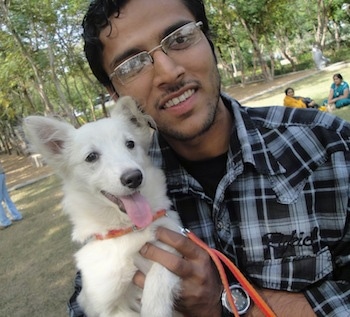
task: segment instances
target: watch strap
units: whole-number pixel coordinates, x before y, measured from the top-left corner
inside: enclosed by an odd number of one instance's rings
[[[229,311],[223,304],[222,307],[222,312],[221,317],[234,317],[234,314]]]

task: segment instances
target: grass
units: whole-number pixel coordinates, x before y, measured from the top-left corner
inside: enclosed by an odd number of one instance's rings
[[[66,303],[73,291],[73,280],[76,272],[73,255],[77,247],[70,240],[71,226],[66,215],[62,214],[61,203],[62,195],[60,182],[54,175],[43,180],[11,192],[11,197],[24,215],[24,220],[5,230],[0,231],[1,242],[0,247],[0,283],[1,287],[0,298],[0,316],[7,317],[26,317],[30,316],[39,317],[54,317],[67,316],[66,309]],[[298,95],[310,96],[319,102],[327,97],[333,73],[339,72],[350,81],[350,68],[341,69],[318,72],[317,74],[292,84]],[[279,105],[283,102],[284,94],[283,90],[287,87],[283,87],[244,103],[246,105]],[[350,121],[350,106],[335,111],[336,115]],[[8,175],[13,171],[8,170]]]
[[[71,227],[66,215],[62,214],[60,202],[62,198],[59,181],[54,175],[39,182],[15,191],[11,191],[11,197],[23,214],[24,218],[21,222],[16,222],[11,227],[0,231],[1,239],[0,250],[1,258],[0,262],[1,266],[0,281],[1,288],[0,301],[0,316],[9,317],[33,316],[38,317],[47,317],[66,316],[66,302],[73,291],[72,281],[76,272],[73,259],[74,247],[70,238]]]
[[[285,95],[284,90],[288,87],[293,87],[297,96],[310,97],[316,101],[317,103],[321,105],[323,100],[327,98],[332,81],[333,74],[337,73],[341,73],[345,81],[347,81],[350,85],[350,68],[345,64],[340,64],[338,68],[331,68],[317,73],[309,77],[276,90],[270,92],[258,97],[242,103],[247,106],[254,106],[283,105],[283,100]],[[350,107],[345,107],[340,109],[335,110],[334,114],[339,116],[348,121],[350,121]]]

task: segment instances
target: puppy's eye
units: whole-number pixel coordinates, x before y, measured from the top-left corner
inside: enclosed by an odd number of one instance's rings
[[[89,163],[91,163],[97,161],[100,155],[98,153],[94,152],[90,153],[89,154],[86,158],[85,161]]]
[[[126,141],[126,147],[129,149],[133,149],[135,146],[135,142],[131,140],[127,140],[129,141]]]

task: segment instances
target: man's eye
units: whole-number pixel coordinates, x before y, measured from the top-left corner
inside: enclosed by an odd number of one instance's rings
[[[185,35],[181,35],[177,37],[174,39],[174,44],[181,44],[186,42],[187,40],[187,36]]]
[[[129,73],[139,69],[142,68],[142,62],[139,57],[136,57],[131,59],[125,64],[124,65],[124,72]]]
[[[117,66],[118,74],[121,76],[126,76],[124,75],[132,76],[136,75],[143,70],[144,67],[150,64],[152,64],[152,61],[150,57],[147,52],[143,52],[127,60],[118,67]]]
[[[188,34],[180,34],[173,38],[170,44],[169,48],[173,50],[180,50],[185,49],[192,45],[194,41],[194,37],[192,33]]]
[[[86,162],[90,163],[94,162],[98,160],[100,155],[96,152],[91,152],[93,153],[89,153],[89,154],[85,159]]]

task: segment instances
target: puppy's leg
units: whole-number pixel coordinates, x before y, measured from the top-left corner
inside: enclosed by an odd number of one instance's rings
[[[131,294],[130,284],[135,273],[136,269],[130,256],[128,256],[128,250],[123,250],[120,247],[116,252],[115,247],[117,241],[107,240],[102,242],[98,241],[92,242],[86,245],[76,253],[77,266],[82,273],[82,282],[83,288],[78,298],[78,302],[88,317],[100,317],[105,316],[111,317],[138,316],[138,314],[133,314],[132,309],[129,307],[130,299],[125,297],[125,293]],[[116,256],[117,251],[119,252]]]
[[[142,300],[141,317],[148,317],[150,316],[155,317],[169,317],[173,316],[174,300],[178,295],[180,291],[180,278],[168,270],[164,267],[157,263],[154,263],[151,268],[146,277]]]

